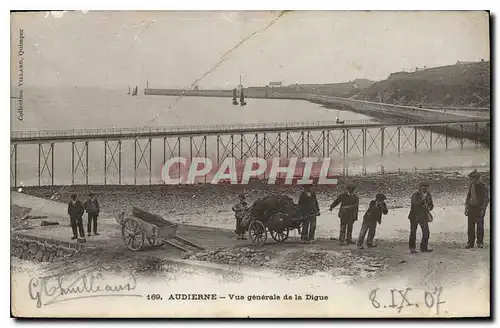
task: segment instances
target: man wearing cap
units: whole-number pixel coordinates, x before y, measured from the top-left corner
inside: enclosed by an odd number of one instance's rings
[[[376,232],[377,223],[381,225],[381,220],[383,213],[385,216],[388,212],[388,210],[385,202],[386,196],[380,193],[376,195],[375,200],[370,201],[369,207],[363,218],[363,222],[357,242],[358,249],[364,249],[363,245],[366,234],[368,231],[367,246],[370,247],[376,247],[377,245],[373,244],[373,240]]]
[[[83,242],[85,239],[85,234],[83,226],[82,218],[84,211],[83,206],[75,193],[71,195],[71,200],[68,205],[68,215],[70,216],[70,220],[73,233],[72,239],[78,239],[78,231]]]
[[[301,239],[303,243],[310,243],[314,241],[316,226],[316,221],[320,211],[316,195],[312,189],[310,185],[303,185],[304,191],[300,194],[298,203],[300,210],[301,215],[304,217],[304,222],[302,228]]]
[[[237,235],[237,239],[240,240],[246,240],[245,233],[245,229],[241,226],[241,222],[244,216],[245,212],[248,208],[248,204],[246,201],[245,194],[243,193],[238,194],[239,202],[235,204],[232,208],[232,209],[235,213],[236,223],[236,228],[235,232]]]
[[[430,212],[434,206],[431,194],[428,189],[430,184],[428,181],[422,181],[419,185],[419,190],[412,195],[410,212],[408,217],[410,221],[410,228],[409,247],[411,253],[416,253],[416,235],[417,227],[420,225],[422,232],[422,239],[420,245],[421,252],[430,252],[433,250],[428,247],[428,243],[430,232],[428,224],[431,216]]]
[[[484,248],[483,238],[484,240],[484,218],[487,206],[488,206],[489,200],[488,190],[486,186],[480,179],[480,173],[475,170],[469,174],[469,176],[471,181],[465,203],[465,214],[468,218],[468,240],[466,248],[473,248],[476,237],[476,228],[477,230],[477,244],[478,248]]]
[[[88,236],[91,236],[91,229],[93,225],[94,235],[99,235],[97,232],[97,219],[99,215],[100,209],[98,200],[94,197],[94,195],[91,191],[89,194],[89,198],[85,201],[84,206],[85,209],[88,214],[88,223],[87,228]]]
[[[348,244],[353,244],[352,237],[353,224],[357,219],[358,214],[359,200],[358,196],[354,192],[356,186],[352,183],[347,183],[347,192],[340,194],[330,206],[330,211],[332,211],[336,206],[340,204],[340,207],[338,215],[341,221],[340,234],[339,240],[341,245]]]

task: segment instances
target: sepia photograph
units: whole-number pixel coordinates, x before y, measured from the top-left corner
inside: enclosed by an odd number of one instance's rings
[[[10,253],[11,317],[24,318],[491,318],[491,192],[492,114],[490,17],[489,11],[163,11],[74,11],[10,12]]]

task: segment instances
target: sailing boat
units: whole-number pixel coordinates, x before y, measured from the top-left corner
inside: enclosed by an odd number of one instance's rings
[[[241,106],[245,106],[246,104],[246,103],[244,99],[244,95],[243,88],[241,89],[240,98],[240,104]]]
[[[129,85],[128,90],[127,96],[128,95],[132,94],[131,93],[131,90]]]
[[[137,86],[133,89],[132,96],[137,96],[138,94],[138,87]]]
[[[234,105],[238,105],[237,98],[237,92],[236,88],[234,89],[233,90],[233,100],[232,104]]]

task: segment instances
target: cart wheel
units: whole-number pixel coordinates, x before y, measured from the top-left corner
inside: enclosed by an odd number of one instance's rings
[[[255,220],[250,223],[248,230],[250,239],[252,241],[252,245],[256,245],[260,246],[264,245],[267,239],[267,232],[265,226],[259,221]]]
[[[281,243],[285,241],[289,236],[289,229],[286,229],[281,232],[271,231],[270,232],[270,233],[273,239],[277,242]]]
[[[140,250],[144,244],[144,236],[143,229],[140,223],[133,219],[127,219],[122,227],[122,235],[125,245],[129,250],[136,251]]]
[[[151,246],[156,247],[160,247],[164,245],[166,243],[159,237],[153,236],[149,237],[150,236],[146,237]]]

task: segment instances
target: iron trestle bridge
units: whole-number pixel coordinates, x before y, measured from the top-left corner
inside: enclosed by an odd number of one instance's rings
[[[252,156],[266,159],[300,157],[334,157],[346,164],[352,158],[363,158],[370,156],[400,155],[406,153],[446,151],[473,147],[478,149],[490,143],[490,120],[483,118],[466,118],[458,120],[427,122],[383,123],[368,121],[345,121],[343,125],[332,121],[318,121],[271,123],[174,126],[163,127],[87,129],[65,130],[16,131],[11,133],[11,182],[14,187],[27,179],[19,175],[20,163],[30,162],[36,164],[36,180],[30,185],[55,185],[57,163],[67,161],[70,172],[58,173],[58,177],[69,175],[66,184],[87,184],[94,174],[101,184],[123,184],[125,175],[133,176],[133,184],[155,184],[160,166],[154,168],[157,163],[175,157],[200,157],[211,158],[217,165],[229,157],[244,161]],[[31,151],[25,151],[23,156],[30,158],[22,160],[20,150],[25,147],[30,147]],[[65,148],[58,152],[59,159],[54,158],[56,148]],[[91,164],[92,157],[100,157],[99,161]],[[131,143],[126,147],[122,147],[125,142]],[[344,165],[344,175],[348,173]]]

